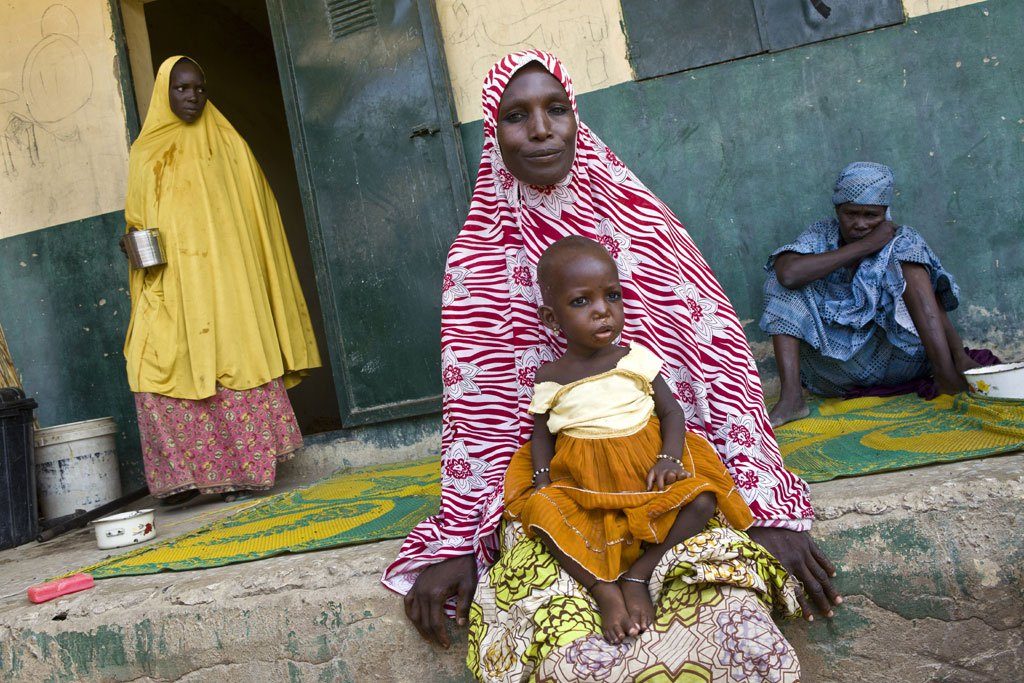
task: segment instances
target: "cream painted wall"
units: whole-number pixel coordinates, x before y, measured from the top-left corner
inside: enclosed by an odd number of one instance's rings
[[[621,8],[617,0],[437,0],[437,10],[441,25],[459,120],[470,121],[482,118],[480,95],[483,78],[494,63],[509,52],[532,47],[552,52],[561,58],[572,76],[578,94],[633,80],[633,74],[626,55],[626,42],[621,26]]]
[[[963,6],[982,2],[985,0],[904,0],[904,5],[905,11],[908,17],[913,17],[946,10],[952,9]]]
[[[0,105],[0,238],[123,209],[128,150],[125,110],[119,85],[111,16],[106,0],[62,0],[58,3],[19,0],[0,4]]]

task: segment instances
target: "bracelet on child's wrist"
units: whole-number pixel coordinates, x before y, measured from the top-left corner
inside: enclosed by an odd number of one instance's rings
[[[542,474],[550,473],[550,467],[545,467],[536,470],[533,472],[532,483],[536,484],[537,477]]]
[[[662,453],[657,455],[657,459],[662,460],[668,460],[672,461],[681,466],[681,459],[667,454]]]

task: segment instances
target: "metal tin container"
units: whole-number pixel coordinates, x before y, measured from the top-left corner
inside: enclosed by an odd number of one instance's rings
[[[125,246],[129,261],[132,267],[137,269],[166,264],[166,260],[162,251],[158,228],[132,230],[125,236]]]

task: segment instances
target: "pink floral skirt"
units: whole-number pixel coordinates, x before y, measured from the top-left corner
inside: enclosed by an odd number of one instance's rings
[[[220,493],[243,490],[265,490],[274,486],[277,462],[289,459],[302,444],[302,437],[282,380],[278,378],[258,387],[240,391],[220,387],[214,396],[200,400],[179,399],[152,393],[136,393],[135,398],[146,479],[151,495],[160,498],[195,488],[203,493]]]

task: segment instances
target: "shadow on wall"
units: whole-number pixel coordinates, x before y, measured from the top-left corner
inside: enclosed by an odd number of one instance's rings
[[[263,0],[157,0],[144,5],[154,68],[168,57],[181,53],[194,59],[205,69],[211,99],[247,141],[261,165],[276,196],[301,283],[310,311],[324,366],[314,371],[289,394],[302,431],[307,434],[339,429],[341,424],[325,338],[321,310],[310,252],[268,18]]]

